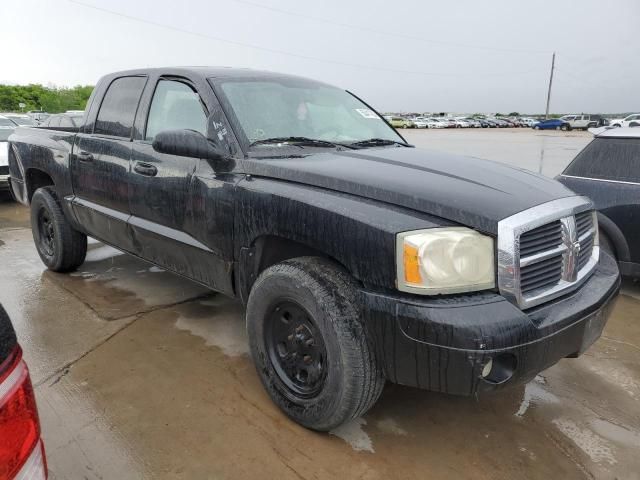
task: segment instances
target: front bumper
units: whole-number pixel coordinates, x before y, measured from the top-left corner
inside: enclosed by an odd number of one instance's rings
[[[471,395],[525,382],[563,358],[578,356],[600,337],[620,287],[620,277],[615,260],[605,253],[601,253],[600,261],[592,275],[579,289],[548,303],[523,311],[496,293],[482,293],[429,299],[400,293],[392,295],[361,290],[363,316],[386,377],[392,382],[434,391],[460,395]],[[491,358],[496,374],[483,378],[483,368]]]

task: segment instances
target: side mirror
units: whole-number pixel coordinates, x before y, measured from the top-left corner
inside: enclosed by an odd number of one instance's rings
[[[202,134],[194,130],[182,129],[184,130],[169,130],[163,131],[157,134],[152,144],[153,149],[159,153],[218,161],[224,159],[224,154],[209,140]]]

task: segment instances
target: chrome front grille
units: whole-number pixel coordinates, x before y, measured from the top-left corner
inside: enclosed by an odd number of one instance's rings
[[[597,245],[597,218],[590,201],[584,197],[569,197],[538,206],[515,215],[499,222],[498,243],[498,282],[501,293],[508,299],[522,308],[528,308],[548,301],[576,288],[591,274],[597,263],[599,256],[599,249]]]

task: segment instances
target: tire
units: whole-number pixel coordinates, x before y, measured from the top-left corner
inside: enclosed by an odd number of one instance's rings
[[[533,130],[540,130],[540,128],[541,127],[537,126],[532,127],[535,129]]]
[[[250,293],[246,312],[248,333],[251,352],[259,377],[274,402],[288,417],[305,427],[319,431],[327,431],[364,414],[377,400],[384,386],[384,378],[375,358],[373,346],[368,342],[364,324],[360,317],[353,280],[348,274],[329,261],[315,257],[299,257],[267,268],[256,281]]]
[[[31,201],[31,220],[32,232],[37,251],[41,259],[48,269],[57,272],[69,272],[78,268],[85,260],[87,248],[87,236],[72,228],[64,215],[55,190],[51,187],[44,187],[36,190]]]

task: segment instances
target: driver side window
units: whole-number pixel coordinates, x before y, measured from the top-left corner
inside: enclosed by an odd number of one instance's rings
[[[187,84],[173,80],[160,80],[156,87],[149,112],[145,136],[146,141],[152,141],[158,133],[166,130],[187,129],[195,130],[206,136],[207,115],[197,93]]]

